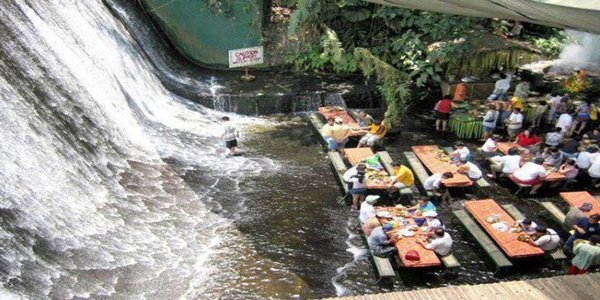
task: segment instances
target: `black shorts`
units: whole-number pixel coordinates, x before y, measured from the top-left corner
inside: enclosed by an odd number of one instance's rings
[[[449,120],[450,113],[448,113],[438,112],[438,119],[441,120]]]
[[[235,138],[234,140],[228,141],[226,141],[226,148],[232,148],[237,147],[237,141]]]

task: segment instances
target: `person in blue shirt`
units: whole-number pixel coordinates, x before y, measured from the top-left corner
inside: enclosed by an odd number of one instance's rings
[[[416,210],[415,214],[419,216],[421,216],[424,212],[428,211],[432,211],[436,212],[437,210],[434,204],[426,198],[419,198],[416,205],[408,208],[409,212],[411,210]]]
[[[572,252],[573,244],[576,239],[583,239],[587,240],[591,235],[600,233],[600,223],[599,225],[600,218],[600,214],[593,214],[587,218],[583,218],[578,220],[572,227],[573,230],[574,228],[574,232],[569,238],[565,244],[565,250]]]
[[[392,238],[387,235],[387,232],[393,229],[393,224],[387,223],[382,226],[380,226],[374,229],[373,230],[368,238],[368,244],[372,251],[374,255],[382,257],[388,257],[396,252]]]

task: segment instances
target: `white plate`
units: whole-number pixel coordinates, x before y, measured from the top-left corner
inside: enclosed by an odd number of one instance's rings
[[[390,212],[386,211],[380,211],[376,213],[377,217],[384,218],[392,218],[392,216]]]
[[[415,233],[414,231],[405,229],[405,230],[402,231],[402,235],[406,237],[411,237],[416,235],[416,231]]]

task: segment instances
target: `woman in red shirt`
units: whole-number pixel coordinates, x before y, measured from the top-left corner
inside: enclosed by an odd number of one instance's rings
[[[445,95],[442,100],[437,102],[434,109],[437,113],[436,127],[436,131],[443,131],[443,132],[447,131],[449,117],[452,106],[452,101],[450,95]]]
[[[533,150],[541,144],[542,140],[535,134],[534,129],[527,129],[517,135],[515,141],[519,146]]]

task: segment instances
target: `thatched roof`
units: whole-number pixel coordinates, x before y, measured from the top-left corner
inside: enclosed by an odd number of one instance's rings
[[[519,49],[537,54],[543,54],[540,50],[529,43],[513,39],[509,39],[488,33],[481,33],[480,35],[468,41],[472,51],[468,51],[465,55],[471,55],[476,53],[500,51],[508,49]],[[429,45],[428,48],[430,52],[440,48],[449,43],[457,45],[468,43],[464,38],[454,40],[434,43]]]
[[[522,65],[541,59],[542,53],[539,49],[528,43],[511,39],[507,39],[488,33],[483,33],[477,37],[467,40],[462,38],[455,40],[435,43],[427,46],[431,54],[449,44],[459,45],[462,44],[468,45],[467,50],[459,57],[450,57],[445,59],[447,64],[445,73],[458,76],[471,75],[482,76],[500,68],[507,69],[514,69]]]

